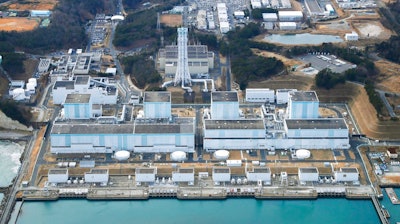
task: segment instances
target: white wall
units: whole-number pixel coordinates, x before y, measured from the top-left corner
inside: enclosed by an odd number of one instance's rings
[[[212,178],[214,182],[230,182],[231,180],[231,174],[229,173],[214,173],[213,171]]]
[[[183,173],[173,172],[172,175],[172,181],[175,182],[194,182],[194,173]]]
[[[336,171],[335,173],[334,171],[334,176],[335,180],[339,182],[352,181],[358,181],[359,179],[359,173],[350,173],[338,171]]]
[[[138,182],[151,182],[149,183],[155,182],[155,174],[135,174],[135,181]]]
[[[108,173],[100,173],[102,174],[94,173],[86,173],[84,174],[85,182],[90,183],[107,183],[109,179],[109,177]]]
[[[68,179],[68,173],[64,174],[49,174],[48,177],[48,182],[51,183],[66,183]]]
[[[171,117],[171,103],[169,102],[145,102],[143,105],[144,113],[146,118],[167,118]]]
[[[308,181],[317,182],[318,180],[319,174],[317,173],[303,173],[299,172],[298,174],[299,178],[299,181],[304,182],[310,182]]]
[[[211,107],[211,118],[214,119],[238,119],[239,117],[239,103],[237,102],[212,102]]]
[[[274,90],[266,89],[246,89],[246,101],[249,102],[261,102],[259,103],[268,102],[273,103],[275,100],[275,94]]]
[[[248,181],[253,182],[258,182],[256,181],[260,180],[264,182],[270,182],[271,180],[271,173],[258,173],[248,172],[247,171],[246,176],[248,180]]]

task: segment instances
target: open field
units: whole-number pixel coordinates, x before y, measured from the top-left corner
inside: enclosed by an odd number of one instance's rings
[[[376,39],[389,39],[392,34],[392,32],[383,26],[379,21],[375,21],[365,20],[366,21],[354,22],[352,23],[353,27],[357,30],[359,35],[361,39],[371,39],[369,38]]]
[[[377,86],[383,90],[393,92],[400,93],[400,76],[398,75],[400,71],[400,65],[389,61],[387,60],[379,60],[374,63],[377,69],[379,70],[380,74],[378,78],[378,81]]]
[[[40,21],[39,19],[35,19],[19,17],[8,17],[6,18],[0,18],[0,31],[4,31],[8,32],[13,31],[21,32],[33,30],[39,26]]]
[[[8,8],[10,10],[24,11],[25,10],[53,10],[54,8],[58,2],[58,0],[24,0],[23,3],[14,3],[14,1],[10,1],[2,4],[2,6],[4,6]]]
[[[290,59],[286,57],[276,53],[266,51],[262,51],[257,49],[252,49],[253,53],[254,53],[259,56],[268,57],[273,57],[280,60],[284,63],[285,66],[291,67],[295,65],[300,65],[304,62],[293,59]]]
[[[171,27],[178,27],[182,25],[182,16],[177,14],[164,14],[160,16],[160,23],[164,24]]]

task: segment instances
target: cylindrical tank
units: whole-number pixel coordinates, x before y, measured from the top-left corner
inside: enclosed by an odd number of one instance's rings
[[[114,157],[116,159],[119,161],[124,161],[128,159],[129,159],[130,155],[130,152],[125,150],[123,150],[115,152]]]
[[[225,150],[216,150],[218,151],[214,152],[214,158],[218,160],[227,160],[229,157],[229,151]]]
[[[299,159],[306,159],[310,157],[311,155],[310,151],[305,149],[300,149],[296,151],[296,157]]]
[[[176,151],[170,154],[170,158],[173,162],[174,161],[180,162],[186,160],[186,153],[182,151]]]

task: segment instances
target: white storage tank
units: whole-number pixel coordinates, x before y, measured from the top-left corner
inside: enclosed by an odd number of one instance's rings
[[[309,150],[304,149],[300,149],[296,151],[296,157],[299,159],[305,159],[310,158],[311,154]]]
[[[130,155],[130,152],[125,150],[123,150],[115,152],[114,157],[116,159],[119,161],[124,161],[128,159],[129,159]]]
[[[214,152],[214,158],[218,160],[226,160],[228,159],[230,154],[229,151],[225,150],[216,150],[218,151]]]
[[[186,153],[182,151],[176,151],[172,153],[171,152],[170,159],[173,161],[182,162],[180,161],[184,161],[188,158],[186,158]]]

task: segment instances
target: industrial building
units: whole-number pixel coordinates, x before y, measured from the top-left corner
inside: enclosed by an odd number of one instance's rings
[[[252,9],[261,8],[262,8],[262,5],[261,0],[251,0],[250,2]]]
[[[343,168],[345,167],[341,168],[340,169],[340,170],[334,172],[334,177],[337,182],[358,182],[359,180],[359,172],[357,168],[349,167]]]
[[[280,22],[298,22],[303,20],[303,13],[300,11],[278,11],[278,15]]]
[[[104,185],[108,183],[109,179],[109,170],[107,169],[91,169],[90,172],[85,172],[84,175],[85,182],[90,183],[99,183]]]
[[[289,94],[288,109],[287,111],[289,120],[290,119],[311,119],[318,118],[319,116],[318,107],[319,109],[319,100],[315,91],[296,91]]]
[[[69,176],[69,174],[68,169],[49,169],[48,174],[48,183],[56,183],[54,184],[63,183],[67,183]]]
[[[199,10],[196,18],[197,24],[197,29],[202,30],[206,30],[207,28],[206,11],[207,10]]]
[[[265,185],[271,185],[271,172],[270,168],[266,167],[261,167],[257,168],[254,168],[250,171],[246,171],[246,177],[249,182],[254,182],[263,181],[261,182]]]
[[[64,114],[55,120],[51,132],[51,152],[56,153],[111,153],[115,151],[124,150],[145,153],[168,152],[181,151],[189,153],[193,153],[195,144],[195,118],[189,117],[179,117],[171,116],[171,97],[169,92],[145,92],[144,97],[144,112],[142,117],[138,117],[133,121],[126,121],[122,118],[100,116],[96,119],[89,119],[86,117],[93,113],[93,109],[90,105],[91,98],[88,98],[88,94],[83,95],[71,94],[71,97],[64,106]],[[125,114],[123,106],[122,114]],[[92,112],[88,112],[91,108]]]
[[[209,73],[209,70],[214,68],[214,53],[208,51],[207,45],[187,45],[189,70],[190,74],[205,74]],[[178,58],[178,45],[169,45],[159,50],[157,60],[158,68],[164,71],[166,75],[175,75],[177,70]]]
[[[297,28],[297,24],[294,22],[279,22],[279,26],[280,30],[296,30]]]
[[[229,167],[213,167],[212,172],[212,179],[215,185],[219,185],[222,183],[226,182],[230,182],[231,180],[231,171]]]
[[[237,92],[231,91],[220,91],[216,92],[212,92],[211,95],[211,118],[216,120],[223,119],[238,119],[239,117],[239,103],[238,96]]]
[[[274,103],[275,101],[275,92],[274,90],[266,89],[267,88],[259,89],[255,89],[247,88],[246,91],[246,99],[245,97],[246,102],[265,103]]]
[[[92,104],[116,104],[117,100],[118,92],[116,86],[116,84],[109,79],[105,78],[92,78],[89,76],[74,76],[68,80],[61,80],[54,83],[52,91],[53,101],[54,104],[63,104],[66,99],[68,94],[76,93],[81,94],[90,94],[92,99]]]
[[[176,171],[173,171],[172,174],[172,181],[176,183],[186,183],[189,185],[193,185],[194,183],[194,168],[180,168]]]
[[[43,73],[47,72],[50,66],[50,64],[51,60],[47,58],[40,58],[40,62],[39,62],[37,70],[39,73]]]
[[[319,180],[319,172],[317,168],[315,167],[310,167],[306,168],[298,168],[298,175],[299,181],[301,184],[305,184],[307,182],[318,182]]]
[[[278,21],[278,17],[276,13],[262,13],[263,21],[266,22],[276,22]]]
[[[135,171],[135,181],[137,186],[142,185],[142,183],[149,184],[151,184],[155,182],[157,173],[157,168],[155,167],[153,168],[136,168]]]
[[[345,40],[348,41],[358,41],[359,37],[359,35],[355,32],[351,32],[353,33],[346,33],[345,36]]]

